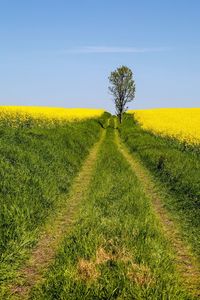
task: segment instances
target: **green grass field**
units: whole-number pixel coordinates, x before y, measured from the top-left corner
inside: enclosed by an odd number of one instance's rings
[[[20,265],[29,253],[30,250],[37,241],[41,226],[45,223],[48,217],[53,218],[53,213],[61,207],[66,200],[66,196],[70,188],[73,179],[79,170],[83,161],[88,154],[90,148],[97,140],[99,136],[101,127],[96,120],[90,120],[82,122],[65,124],[64,126],[58,126],[51,128],[40,128],[36,126],[29,128],[8,128],[5,126],[1,126],[0,131],[1,135],[0,150],[0,200],[1,204],[0,217],[0,250],[1,256],[0,283],[3,284],[16,276],[15,272]]]
[[[121,137],[132,153],[138,156],[144,164],[152,173],[155,176],[160,188],[165,196],[164,195],[165,200],[164,204],[177,221],[181,228],[182,233],[191,245],[195,253],[200,257],[200,175],[200,159],[199,148],[185,147],[185,145],[173,140],[156,136],[148,132],[141,129],[140,126],[135,123],[132,117],[127,115],[120,129],[120,133]]]
[[[128,164],[119,152],[114,141],[114,128],[108,128],[105,140],[100,150],[95,171],[88,193],[87,199],[82,203],[80,212],[70,233],[64,240],[54,263],[46,275],[45,285],[39,285],[32,293],[30,299],[72,299],[158,299],[162,294],[174,299],[190,299],[187,293],[183,291],[180,284],[173,266],[173,257],[169,246],[163,235],[162,230],[152,211],[149,201],[145,196],[139,183]]]
[[[142,130],[130,116],[126,117],[121,125],[108,114],[104,114],[101,118],[79,122],[67,123],[50,127],[32,125],[27,127],[12,128],[3,124],[0,129],[1,138],[0,143],[0,197],[1,201],[0,222],[0,249],[1,253],[0,276],[0,299],[30,299],[34,300],[75,299],[179,299],[200,299],[199,266],[197,260],[199,256],[199,197],[200,185],[198,173],[200,165],[198,150],[184,148],[178,143],[169,139],[158,137]]]

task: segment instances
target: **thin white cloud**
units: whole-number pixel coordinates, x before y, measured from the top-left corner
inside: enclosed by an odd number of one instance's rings
[[[159,52],[168,51],[172,49],[168,47],[161,47],[149,48],[131,47],[118,47],[100,46],[85,46],[83,47],[79,47],[75,48],[67,49],[60,51],[59,52],[63,54],[72,53],[82,54],[93,53],[140,53]]]

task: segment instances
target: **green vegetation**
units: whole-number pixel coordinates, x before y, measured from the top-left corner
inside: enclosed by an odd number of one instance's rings
[[[175,224],[180,224],[185,235],[192,243],[194,249],[198,254],[199,214],[199,192],[200,188],[198,174],[200,163],[198,151],[193,151],[174,141],[156,136],[141,129],[129,115],[119,127],[120,134],[133,156],[120,143],[113,118],[108,122],[108,114],[104,114],[100,119],[49,126],[44,125],[40,127],[33,122],[29,122],[15,128],[2,123],[0,127],[1,138],[0,143],[0,194],[1,200],[0,223],[0,249],[1,253],[0,286],[0,299],[30,299],[34,300],[75,299],[182,299],[197,299],[190,294],[198,295],[198,268],[193,268],[194,262],[188,258],[185,244],[177,244],[170,240],[170,228],[161,220],[160,215],[151,202],[144,180],[151,182],[151,176],[147,174],[148,178],[140,177],[142,167],[137,158],[141,160],[155,176],[156,188],[160,188],[161,198],[176,220]],[[189,262],[189,267],[181,269],[182,255],[185,261]],[[93,144],[99,140],[100,133],[104,132],[99,142],[87,156]],[[177,230],[176,238],[181,238]],[[32,251],[34,244],[36,252]],[[48,246],[52,251],[47,252]]]
[[[92,145],[98,140],[101,128],[98,119],[59,125],[47,128],[45,126],[39,127],[33,123],[16,128],[9,127],[4,124],[0,125],[0,198],[0,251],[1,255],[0,262],[0,285],[16,276],[15,271],[25,259],[30,251],[30,249],[36,242],[42,225],[47,221],[47,217],[52,216],[66,200],[66,196],[70,188],[73,179],[79,170]],[[99,120],[104,124],[106,115]]]
[[[132,116],[127,115],[120,129],[120,133],[121,137],[130,150],[132,152],[140,158],[143,163],[147,166],[156,177],[158,183],[159,181],[162,192],[168,194],[165,198],[165,205],[170,212],[177,219],[177,223],[182,227],[182,232],[186,239],[190,241],[195,252],[200,256],[200,241],[199,237],[200,227],[200,159],[199,152],[195,149],[190,148],[176,141],[157,136],[149,132],[145,131],[133,120]],[[163,185],[165,188],[163,191]]]
[[[150,202],[145,196],[141,185],[127,162],[117,148],[114,138],[115,131],[111,127],[107,129],[106,138],[101,147],[94,174],[87,198],[81,204],[80,211],[70,232],[61,245],[55,262],[50,268],[46,276],[46,281],[35,287],[30,298],[39,300],[70,299],[185,299],[193,299],[182,290],[173,265],[173,256],[159,223],[152,210]]]

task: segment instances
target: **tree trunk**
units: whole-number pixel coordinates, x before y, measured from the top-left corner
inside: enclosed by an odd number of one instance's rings
[[[118,113],[120,114],[118,115],[120,124],[122,123],[122,113]]]

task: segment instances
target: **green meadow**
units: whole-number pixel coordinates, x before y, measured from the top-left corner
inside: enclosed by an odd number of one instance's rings
[[[175,141],[154,135],[141,129],[131,116],[126,115],[121,125],[108,112],[100,117],[76,122],[68,122],[47,127],[34,124],[16,127],[1,125],[0,160],[0,196],[1,201],[0,236],[1,265],[0,274],[0,291],[1,299],[92,299],[198,299],[199,295],[199,219],[198,200],[200,187],[198,173],[200,163],[198,151],[183,149],[181,145]]]

